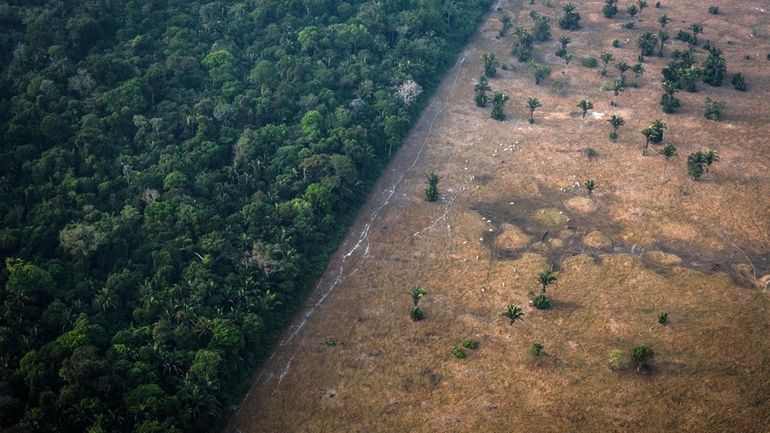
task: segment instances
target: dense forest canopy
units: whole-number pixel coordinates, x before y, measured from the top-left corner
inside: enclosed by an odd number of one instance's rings
[[[243,386],[275,335],[306,294],[389,155],[400,144],[421,105],[420,90],[434,87],[491,2],[487,0],[256,0],[207,2],[168,0],[6,0],[0,4],[0,257],[0,428],[14,425],[31,432],[199,432],[214,427],[242,395]]]

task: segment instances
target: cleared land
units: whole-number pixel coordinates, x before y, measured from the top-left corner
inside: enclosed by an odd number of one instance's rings
[[[770,30],[770,9],[764,1],[719,2],[720,15],[708,15],[708,3],[693,0],[664,2],[663,9],[646,8],[631,31],[620,26],[630,20],[624,12],[611,21],[600,16],[601,2],[575,2],[583,16],[581,31],[569,32],[574,59],[567,69],[555,54],[562,31],[554,26],[552,41],[535,44],[535,56],[554,70],[543,85],[535,86],[531,74],[509,54],[514,35],[498,40],[499,13],[493,13],[448,76],[387,171],[302,312],[257,378],[251,392],[232,420],[231,429],[244,432],[417,431],[594,432],[763,432],[770,426],[770,303],[767,290],[757,281],[770,272],[770,82],[767,74]],[[600,68],[583,68],[578,59],[608,50],[618,59],[637,60],[636,38],[645,30],[657,31],[661,12],[673,17],[669,33],[701,21],[705,31],[700,37],[723,48],[729,77],[719,89],[700,83],[698,93],[679,92],[683,107],[673,116],[660,112],[661,74],[669,58],[649,57],[639,88],[628,88],[617,99],[620,107],[610,107],[611,93],[601,90]],[[488,50],[516,70],[499,70],[490,87],[510,94],[505,122],[497,122],[473,103],[473,85],[482,71],[478,58]],[[627,349],[646,343],[656,351],[651,373],[611,372],[606,361],[612,348]],[[667,164],[654,150],[643,158],[641,130],[658,117],[669,124],[664,142],[676,143],[680,153]],[[559,282],[549,290],[555,305],[542,312],[528,305],[528,290],[538,290],[537,273],[553,265]],[[722,158],[700,182],[689,180],[684,167],[688,153],[715,148]],[[501,2],[515,23],[531,28],[530,10],[555,18],[561,11],[538,2]],[[422,322],[409,321],[410,289],[419,283],[429,289],[421,304],[427,316]],[[441,200],[435,204],[424,201],[424,175],[433,169],[441,175]],[[727,103],[724,120],[716,123],[702,117],[705,96]],[[467,338],[479,339],[481,346],[459,361],[449,351]],[[507,303],[523,305],[525,319],[511,326],[500,314]],[[607,139],[609,115],[620,114],[627,120],[614,144]],[[749,92],[737,92],[728,80],[738,70],[748,77]],[[526,97],[541,100],[534,125],[527,125]],[[534,342],[542,342],[548,355],[534,361],[526,350]],[[583,121],[577,104],[580,99],[593,100],[594,108]],[[599,186],[590,199],[580,184],[593,178]],[[657,324],[656,312],[668,311],[670,324]],[[665,51],[685,48],[685,43],[672,40]],[[587,159],[582,151],[591,146],[599,158]],[[324,338],[335,338],[336,346],[325,346]],[[613,38],[621,41],[620,48],[611,48]],[[699,62],[707,54],[698,47]]]

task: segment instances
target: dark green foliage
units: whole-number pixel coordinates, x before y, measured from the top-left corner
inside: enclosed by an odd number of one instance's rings
[[[417,286],[412,289],[410,293],[412,301],[414,306],[417,306],[419,302],[427,293],[426,289],[421,286]]]
[[[734,87],[737,90],[742,91],[746,91],[747,87],[744,75],[740,73],[736,73],[733,77],[731,81],[731,83]]]
[[[529,110],[529,115],[528,122],[531,124],[535,123],[534,122],[534,111],[538,108],[542,106],[538,98],[534,97],[529,97],[527,101],[527,107]]]
[[[617,131],[620,126],[624,125],[625,121],[623,117],[619,115],[614,114],[607,120],[611,125],[612,129],[609,135],[610,139],[614,142],[617,138]]]
[[[640,50],[640,61],[643,61],[643,56],[649,56],[653,55],[657,46],[658,42],[658,37],[651,32],[648,31],[638,38],[637,42],[637,46]]]
[[[549,298],[544,294],[537,294],[532,300],[532,305],[536,308],[540,310],[549,309],[551,306],[551,302]]]
[[[506,306],[506,307],[502,315],[508,319],[510,325],[514,324],[517,320],[523,320],[524,314],[519,306],[511,304]]]
[[[422,107],[492,1],[452,0],[450,13],[444,2],[350,0],[346,2],[59,1],[12,1],[0,4],[0,214],[0,355],[0,430],[61,433],[197,432],[216,431],[249,385],[251,374],[304,300],[387,161],[390,148],[398,148]]]
[[[424,319],[425,315],[424,311],[420,308],[416,306],[413,306],[410,310],[410,317],[412,321],[420,321]]]
[[[559,24],[560,28],[567,30],[578,30],[580,27],[580,22],[581,18],[580,14],[576,10],[575,4],[569,2],[563,6],[564,14],[560,19]]]
[[[664,112],[668,114],[675,113],[680,106],[680,100],[673,95],[678,91],[677,87],[677,83],[669,81],[664,81],[663,84],[664,93],[661,98],[660,103]]]
[[[595,57],[584,57],[582,58],[581,58],[580,62],[583,66],[591,68],[597,67],[598,63]]]
[[[474,87],[474,98],[475,102],[478,107],[486,107],[488,100],[487,92],[491,90],[491,88],[486,77],[482,75],[479,79],[478,83]]]
[[[605,51],[600,54],[600,57],[603,63],[603,69],[601,73],[602,77],[607,75],[607,70],[608,64],[614,60],[614,56],[609,52]]]
[[[593,148],[589,147],[584,149],[584,153],[589,160],[597,158],[599,155],[597,151]]]
[[[567,53],[567,47],[571,40],[568,36],[564,35],[559,38],[560,47],[555,54],[559,57],[564,57]]]
[[[439,197],[438,187],[437,186],[441,178],[433,171],[426,176],[427,189],[425,190],[426,200],[430,202],[434,202],[438,201]]]
[[[589,196],[591,195],[593,191],[598,187],[597,183],[593,180],[588,180],[583,183],[583,185],[586,189]]]
[[[454,358],[458,359],[462,359],[466,356],[463,350],[457,346],[453,346],[451,350],[451,353]]]
[[[531,60],[534,40],[534,38],[531,33],[522,26],[516,26],[515,33],[517,40],[512,49],[512,54],[517,55],[520,62],[526,62]]]
[[[687,163],[688,173],[694,180],[699,180],[702,175],[706,173],[707,168],[703,168],[709,166],[720,159],[715,151],[704,152],[699,150],[688,155]]]
[[[499,31],[498,37],[502,37],[506,36],[512,24],[512,21],[510,16],[506,14],[503,14],[500,19],[502,25]]]
[[[641,372],[644,368],[645,369],[649,367],[649,363],[654,357],[654,352],[649,346],[644,345],[633,348],[631,355],[633,359],[637,364],[637,371]]]
[[[533,38],[537,41],[542,42],[547,41],[551,38],[550,25],[550,18],[533,13],[535,14],[531,17],[534,21],[532,32]]]
[[[506,116],[503,109],[505,103],[508,99],[507,95],[501,92],[494,92],[492,99],[493,108],[491,113],[491,117],[496,120],[503,121]]]
[[[704,117],[711,120],[717,121],[721,120],[722,112],[725,108],[725,104],[721,102],[713,100],[707,97],[706,99],[704,113]]]
[[[584,120],[586,116],[588,111],[589,110],[593,108],[593,104],[591,101],[587,100],[582,100],[578,103],[577,107],[581,108],[582,113],[582,117]]]
[[[635,27],[635,23],[632,21],[623,24],[623,28],[626,29],[630,30],[634,28]]]
[[[605,0],[605,3],[602,9],[602,12],[605,18],[613,18],[618,12],[618,8],[617,6],[618,0]]]
[[[500,65],[494,54],[490,52],[486,52],[482,54],[481,59],[484,69],[484,75],[487,77],[494,77],[496,74],[496,67]]]
[[[633,18],[635,15],[639,13],[639,9],[636,5],[632,4],[633,5],[629,5],[627,9],[627,13]]]
[[[679,30],[676,34],[675,39],[685,42],[693,44],[695,44],[696,39],[694,35],[684,30]]]
[[[535,79],[535,84],[538,85],[542,82],[542,80],[546,78],[550,75],[551,71],[548,67],[542,64],[537,63],[533,61],[529,61],[527,65],[529,70],[531,71]]]
[[[620,41],[617,39],[613,39],[613,41],[611,43],[612,47],[616,48],[620,48]]]
[[[542,356],[546,356],[547,354],[544,350],[544,344],[543,344],[539,342],[535,342],[530,346],[529,351],[530,355],[536,358],[538,358]]]
[[[668,322],[668,313],[664,311],[661,311],[657,313],[657,319],[659,324],[667,324]]]
[[[709,55],[703,65],[703,69],[702,74],[704,82],[712,86],[716,87],[720,86],[726,74],[727,69],[725,60],[722,56],[722,51],[716,47],[710,45],[709,50]]]
[[[666,123],[660,119],[656,119],[650,126],[651,133],[649,137],[649,141],[653,143],[662,143],[664,135],[664,131],[667,127]]]
[[[324,343],[326,346],[333,347],[337,344],[335,339],[333,338],[325,338]]]
[[[711,5],[713,6],[709,6],[708,11],[711,14],[715,15],[719,14],[719,7],[715,5]]]
[[[476,340],[470,339],[465,339],[462,344],[463,347],[469,349],[474,350],[478,348],[480,343]]]

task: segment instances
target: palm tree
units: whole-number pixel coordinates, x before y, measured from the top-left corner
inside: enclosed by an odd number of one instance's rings
[[[478,83],[474,86],[475,98],[476,105],[480,107],[485,107],[488,101],[487,92],[491,90],[488,81],[486,77],[482,75],[479,79]]]
[[[594,180],[588,180],[584,182],[585,189],[586,187],[589,196],[592,195],[593,190],[595,190],[598,185],[597,184]]]
[[[633,19],[635,15],[639,13],[639,10],[637,6],[632,4],[633,5],[628,6],[627,11],[627,12],[632,18]]]
[[[643,368],[648,367],[648,362],[654,358],[654,353],[652,349],[645,345],[634,348],[632,353],[632,357],[637,364],[637,371],[641,372]]]
[[[609,52],[605,51],[601,53],[600,58],[603,61],[604,65],[601,75],[606,77],[608,64],[614,60],[614,59],[613,55]]]
[[[640,50],[639,61],[642,62],[644,61],[644,56],[648,56],[653,55],[656,46],[658,42],[657,38],[652,32],[648,31],[641,36],[637,39],[637,46]]]
[[[545,293],[548,285],[555,283],[557,280],[556,276],[549,270],[539,272],[538,279],[541,285],[541,293]]]
[[[625,123],[623,117],[619,115],[613,114],[608,121],[612,125],[612,130],[609,136],[612,141],[615,141],[617,137],[617,129]]]
[[[415,286],[411,291],[411,296],[414,306],[417,306],[422,297],[424,297],[427,293],[426,289],[421,286]]]
[[[694,180],[698,180],[702,176],[704,172],[703,165],[707,163],[707,154],[700,150],[690,154],[687,161],[688,173]]]
[[[710,172],[709,171],[709,167],[714,163],[720,161],[719,156],[717,152],[713,150],[709,150],[709,151],[705,153],[706,173]]]
[[[509,304],[505,309],[502,315],[509,319],[509,325],[515,324],[514,323],[519,320],[523,320],[524,313],[518,305]]]
[[[666,167],[669,159],[677,154],[677,148],[675,144],[670,143],[665,144],[660,153],[664,158],[664,165],[663,174],[665,174]]]
[[[624,84],[622,80],[614,80],[611,84],[611,86],[609,90],[613,90],[614,96],[618,96],[621,91],[622,93],[625,89]],[[615,99],[611,103],[611,105],[616,106],[618,105]]]
[[[433,170],[426,176],[426,182],[428,186],[425,191],[426,196],[426,200],[430,202],[434,202],[438,200],[439,194],[437,186],[440,178]]]
[[[533,119],[534,112],[536,109],[542,106],[538,98],[534,97],[529,97],[527,101],[527,105],[529,109],[529,118],[528,120],[530,124],[534,124],[534,117]]]
[[[631,68],[629,64],[624,60],[620,60],[615,66],[620,72],[620,78],[621,82],[625,85],[625,73]]]
[[[643,10],[647,7],[648,7],[648,3],[647,0],[637,0],[637,1],[639,8],[639,14],[641,14]]]
[[[659,16],[658,21],[662,29],[670,22],[673,20],[665,14],[663,14]]]
[[[694,45],[698,45],[697,35],[703,33],[703,25],[700,23],[694,23],[689,26],[689,27],[692,32],[694,33],[693,42]]]
[[[579,101],[578,107],[581,108],[582,112],[582,117],[584,120],[586,116],[588,111],[589,110],[593,108],[593,103],[589,100],[584,100],[586,99]]]
[[[653,143],[661,143],[663,140],[663,134],[664,134],[663,130],[667,128],[667,124],[662,120],[656,118],[650,126],[653,130],[653,134],[650,137],[650,141]]]
[[[654,131],[652,127],[648,127],[643,129],[641,133],[645,136],[645,144],[643,148],[643,151],[642,156],[646,155],[647,150],[649,146],[650,140],[652,136],[654,133]]]
[[[486,52],[481,55],[481,60],[484,66],[484,74],[488,77],[493,77],[496,73],[496,66],[499,64],[494,54],[490,52]]]
[[[500,92],[496,92],[492,95],[492,99],[493,109],[491,115],[493,119],[501,121],[505,119],[505,114],[503,110],[504,104],[508,99],[508,95],[504,93]]]
[[[642,63],[635,63],[631,68],[631,70],[634,74],[634,80],[633,87],[638,87],[639,83],[639,78],[645,71],[645,69]]]

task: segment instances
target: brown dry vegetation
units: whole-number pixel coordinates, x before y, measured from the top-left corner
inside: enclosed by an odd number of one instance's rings
[[[541,87],[509,53],[514,36],[496,40],[499,23],[494,12],[448,76],[384,176],[303,311],[254,382],[253,389],[232,419],[231,429],[245,433],[291,431],[303,432],[486,431],[513,432],[763,432],[770,423],[770,300],[756,279],[769,272],[770,218],[770,84],[765,57],[770,51],[770,8],[765,1],[719,2],[720,15],[707,14],[708,1],[678,0],[644,10],[633,31],[619,28],[627,15],[609,21],[600,15],[601,2],[575,2],[583,16],[583,30],[569,33],[574,60],[564,74],[564,62],[553,55],[562,31],[553,26],[554,40],[536,44],[535,55],[554,70]],[[649,57],[639,89],[629,88],[617,98],[620,107],[610,107],[611,93],[601,91],[600,68],[583,68],[578,59],[609,49],[617,59],[636,60],[635,40],[645,29],[657,30],[661,12],[673,17],[669,32],[703,21],[707,38],[724,50],[729,77],[719,89],[700,83],[698,93],[679,92],[683,108],[672,116],[660,112],[660,74],[668,58]],[[489,80],[493,89],[508,92],[507,121],[497,122],[474,104],[472,88],[481,71],[478,59],[483,51],[494,51],[499,59],[516,67]],[[649,374],[609,371],[606,358],[613,348],[629,349],[648,343],[657,353]],[[675,143],[680,151],[663,174],[664,160],[653,151],[643,158],[641,130],[657,117],[669,123],[665,141]],[[716,149],[723,158],[701,182],[694,182],[685,175],[686,155],[699,149]],[[548,290],[555,303],[550,310],[538,311],[528,305],[527,291],[538,290],[537,273],[553,265],[559,281]],[[531,28],[530,9],[555,18],[560,11],[537,2],[501,2],[517,23]],[[428,317],[419,323],[409,321],[410,288],[419,283],[429,289],[421,304]],[[424,201],[424,175],[434,169],[441,175],[439,203]],[[705,96],[727,103],[726,117],[719,123],[702,117]],[[458,361],[449,352],[465,338],[479,339],[480,347]],[[507,303],[523,305],[525,320],[511,326],[500,314]],[[608,116],[617,113],[627,119],[615,144],[608,140]],[[738,70],[748,76],[749,92],[735,92],[728,80]],[[537,96],[542,103],[531,126],[526,123],[526,97]],[[535,341],[543,342],[548,355],[534,362],[526,349]],[[580,99],[592,99],[595,109],[583,122],[577,104]],[[593,178],[599,186],[590,199],[581,183]],[[668,310],[671,323],[659,326],[655,313]],[[600,155],[591,161],[580,152],[590,146]],[[612,39],[630,40],[618,49],[611,48]],[[327,336],[337,340],[335,348],[323,345]],[[684,47],[683,42],[671,41],[667,50]]]

